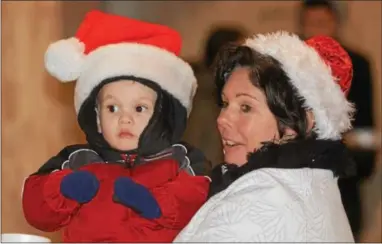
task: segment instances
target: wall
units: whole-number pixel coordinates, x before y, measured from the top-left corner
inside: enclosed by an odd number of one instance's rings
[[[49,43],[64,37],[66,32],[73,34],[82,17],[84,12],[90,8],[99,6],[97,2],[80,2],[46,1],[7,1],[2,3],[2,94],[1,98],[2,106],[2,153],[1,218],[1,232],[19,232],[44,235],[56,242],[60,239],[58,233],[43,233],[28,225],[23,216],[21,205],[21,191],[24,178],[34,172],[49,158],[54,155],[66,145],[84,142],[84,138],[77,125],[73,102],[73,90],[74,84],[61,84],[56,80],[50,77],[44,70],[44,53]]]
[[[277,1],[277,5],[274,1],[159,1],[109,1],[103,4],[103,8],[107,11],[114,13],[168,25],[178,30],[183,37],[184,47],[182,51],[182,56],[189,60],[199,60],[203,52],[203,44],[211,27],[217,24],[239,24],[245,27],[249,33],[258,33],[278,30],[281,29],[291,31],[296,31],[296,24],[298,8],[298,1]],[[343,37],[345,42],[356,49],[361,51],[370,57],[374,64],[375,90],[376,104],[380,104],[381,72],[381,7],[382,3],[379,1],[350,1],[346,3],[340,2],[343,9],[348,8],[347,21],[342,30]],[[380,109],[376,106],[375,112],[379,115],[375,117],[380,125]]]
[[[295,3],[286,1],[278,1],[276,5],[270,1],[193,1],[144,1],[140,2],[134,1],[109,1],[103,6],[107,11],[140,19],[168,25],[178,30],[183,37],[184,47],[182,51],[182,56],[190,60],[194,60],[199,58],[203,51],[203,42],[209,29],[216,23],[227,23],[244,25],[250,32],[259,32],[280,29],[293,30],[293,22],[289,20],[292,19],[295,11]],[[277,14],[278,18],[270,18],[273,13]]]
[[[204,42],[211,27],[226,23],[234,25],[239,24],[246,28],[249,33],[257,33],[273,31],[281,29],[289,31],[296,31],[296,25],[299,1],[183,1],[109,1],[103,4],[103,8],[107,11],[114,13],[168,25],[178,30],[183,37],[184,46],[181,55],[191,61],[199,60],[203,54]],[[365,54],[372,60],[373,66],[375,101],[375,117],[378,127],[381,128],[381,76],[382,70],[381,55],[381,1],[338,1],[342,10],[347,10],[345,24],[341,30],[344,42]]]

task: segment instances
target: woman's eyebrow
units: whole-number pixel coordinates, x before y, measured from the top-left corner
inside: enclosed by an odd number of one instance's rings
[[[246,93],[238,93],[237,92],[236,97],[244,96],[249,97],[257,101],[259,101],[256,97]]]

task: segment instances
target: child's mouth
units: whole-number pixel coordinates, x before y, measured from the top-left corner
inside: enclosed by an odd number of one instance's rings
[[[128,131],[122,131],[119,133],[119,137],[122,138],[132,138],[133,136],[133,134]]]

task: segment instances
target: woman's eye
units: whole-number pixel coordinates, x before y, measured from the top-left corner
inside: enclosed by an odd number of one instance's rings
[[[227,108],[228,106],[228,102],[222,101],[220,105],[221,108]]]
[[[241,105],[241,111],[245,113],[246,113],[250,112],[252,108],[248,105]]]
[[[137,106],[136,108],[136,112],[140,113],[146,111],[148,109],[147,106]]]
[[[108,105],[107,108],[109,112],[114,113],[119,111],[119,109],[117,105]]]

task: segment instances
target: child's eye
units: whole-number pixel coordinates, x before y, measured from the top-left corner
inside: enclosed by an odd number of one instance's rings
[[[109,112],[114,113],[119,111],[119,109],[117,105],[108,105],[107,108],[109,111]]]
[[[252,109],[253,108],[248,105],[243,104],[243,105],[240,106],[241,111],[245,113],[247,113],[251,111]]]
[[[136,112],[140,113],[145,111],[149,108],[146,106],[141,105],[136,107]]]

